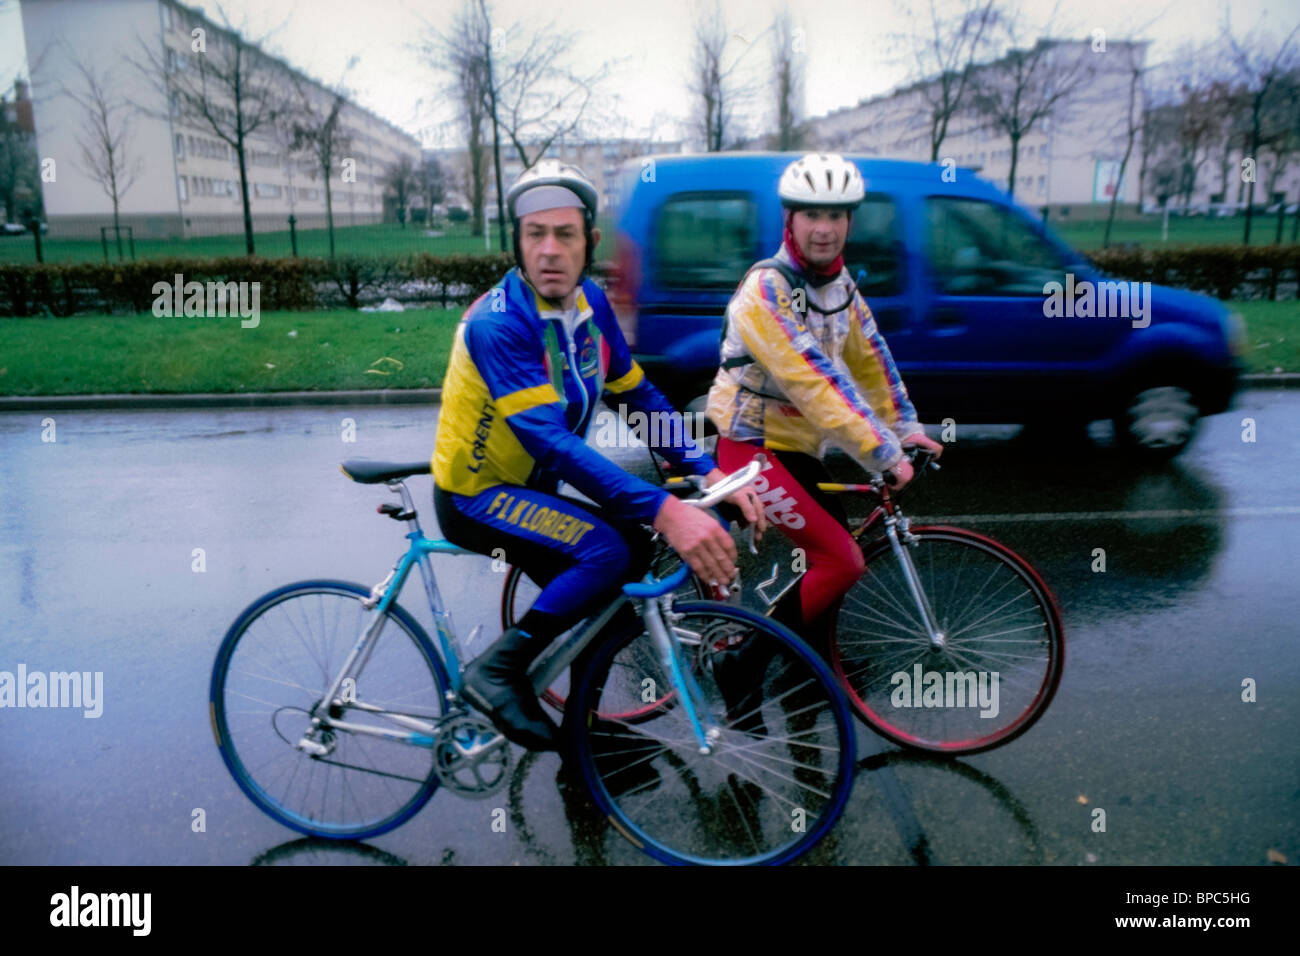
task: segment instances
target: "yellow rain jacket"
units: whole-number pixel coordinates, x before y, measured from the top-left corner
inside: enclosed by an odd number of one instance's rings
[[[796,312],[791,286],[776,268],[755,268],[748,274],[729,303],[721,351],[722,363],[709,394],[707,414],[722,435],[736,441],[756,442],[777,451],[791,451],[822,457],[829,446],[839,447],[867,471],[883,473],[902,458],[901,440],[923,431],[886,344],[867,305],[846,270],[828,284],[804,287],[805,308]],[[797,273],[797,268],[783,243],[776,257]]]

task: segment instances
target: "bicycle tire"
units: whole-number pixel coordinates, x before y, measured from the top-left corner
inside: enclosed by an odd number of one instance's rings
[[[234,621],[218,649],[210,685],[210,717],[219,752],[242,791],[270,817],[298,832],[329,839],[362,839],[382,834],[404,823],[431,798],[438,785],[431,737],[417,746],[344,731],[334,733],[334,750],[324,757],[310,755],[296,747],[325,691],[354,645],[369,614],[359,603],[370,595],[368,587],[337,580],[311,580],[283,586],[255,600]],[[371,703],[401,701],[401,713],[435,722],[444,713],[448,677],[423,628],[395,602],[388,609],[387,621],[376,637],[355,688],[354,699]],[[376,715],[351,708],[337,703],[334,715],[376,726],[394,726]],[[289,624],[288,640],[275,642],[275,628],[281,617]],[[300,798],[288,796],[304,769],[308,777]],[[377,805],[379,796],[397,804],[371,813],[365,804]],[[269,710],[245,711],[246,699],[266,706]],[[263,673],[270,655],[281,672]],[[306,660],[295,663],[290,655],[306,651]],[[350,627],[337,623],[345,612],[352,620]],[[328,611],[336,617],[332,632],[325,619]],[[382,754],[384,767],[376,766],[373,754]],[[413,644],[394,642],[403,633]],[[275,796],[287,773],[283,796]],[[337,775],[337,794],[329,790]],[[386,676],[396,687],[382,686]]]
[[[699,637],[697,657],[686,662],[707,703],[724,727],[711,755],[700,754],[682,706],[658,709],[653,720],[634,725],[600,718],[600,697],[614,658],[635,641],[651,642],[644,628],[600,644],[579,676],[566,721],[572,756],[597,806],[624,837],[653,858],[669,864],[779,864],[792,861],[811,849],[830,829],[842,813],[854,783],[856,740],[851,714],[826,663],[789,630],[749,610],[715,601],[677,604],[672,617],[674,629]],[[718,682],[718,658],[724,649],[741,653],[732,663],[747,662],[727,680],[732,700]],[[786,737],[771,737],[766,728],[775,725],[797,731]],[[653,806],[668,793],[675,798]],[[661,672],[650,679],[668,679]]]
[[[510,567],[502,592],[501,617],[503,631],[515,625],[540,592],[518,565]],[[558,711],[563,712],[567,692],[564,688],[565,676],[561,675],[556,684],[548,688],[540,695],[540,699]],[[675,594],[677,600],[700,600],[705,598],[703,584],[692,574]],[[648,719],[658,707],[665,705],[665,699],[641,707],[637,707],[614,714],[618,718],[632,721]],[[662,553],[655,565],[655,577],[664,577],[675,569],[674,565],[664,563]],[[668,549],[665,553],[676,559],[676,555]]]
[[[1051,592],[1031,565],[1005,545],[970,530],[943,526],[912,527],[915,542],[907,546],[946,644],[933,650],[888,539],[876,539],[864,548],[866,570],[836,606],[829,641],[831,664],[854,712],[878,734],[906,748],[951,755],[974,754],[1004,745],[1026,732],[1046,711],[1059,685],[1064,665],[1064,638],[1059,609]],[[1007,626],[1009,630],[972,634],[955,643],[954,639],[1006,607],[1014,607],[996,627]],[[1012,674],[1012,717],[1000,719],[1005,672]],[[981,618],[967,608],[991,586],[986,595],[1000,604]],[[969,559],[983,564],[988,576],[981,581],[976,573],[963,580],[963,572]],[[967,695],[987,687],[986,706],[971,706]],[[930,689],[940,691],[938,704],[930,700]],[[1001,590],[1017,583],[1010,598]],[[975,674],[974,684],[956,675]],[[962,580],[970,581],[973,591],[963,590]],[[933,684],[930,674],[940,674],[940,684]],[[979,723],[987,719],[999,720],[997,725]]]

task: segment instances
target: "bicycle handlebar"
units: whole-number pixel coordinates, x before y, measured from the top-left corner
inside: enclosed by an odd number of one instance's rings
[[[905,456],[914,469],[914,479],[922,474],[929,468],[940,470],[941,466],[935,461],[933,453],[926,449],[914,445],[911,449],[905,449]],[[882,473],[882,478],[886,484],[892,486],[898,478],[891,469]]]
[[[767,462],[766,456],[760,452],[743,468],[725,478],[709,488],[703,497],[695,499],[686,499],[685,503],[694,507],[703,508],[711,507],[748,484],[754,481]]]
[[[686,579],[690,573],[690,567],[684,563],[672,573],[661,579],[655,579],[652,574],[648,572],[643,582],[625,584],[622,589],[627,596],[646,598],[660,596],[676,590]]]
[[[684,503],[699,508],[711,507],[741,488],[755,480],[767,462],[766,456],[759,452],[746,466],[711,486],[701,498],[685,499]],[[690,567],[684,563],[672,573],[661,579],[657,579],[648,571],[641,582],[625,584],[622,590],[628,597],[650,598],[669,593],[677,589],[686,579],[691,572]]]

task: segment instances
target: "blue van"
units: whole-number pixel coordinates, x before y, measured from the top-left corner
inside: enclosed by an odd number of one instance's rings
[[[850,156],[864,175],[867,197],[854,216],[844,257],[890,347],[923,422],[1077,425],[1113,418],[1120,439],[1148,458],[1170,458],[1187,446],[1200,417],[1227,410],[1238,381],[1245,330],[1239,317],[1213,298],[1169,288],[1110,280],[1003,192],[966,168]],[[781,172],[798,153],[726,153],[654,156],[628,163],[619,182],[615,259],[609,294],[634,353],[654,382],[681,408],[706,391],[716,371],[721,321],[729,299],[750,264],[776,252],[782,235],[782,212],[775,189]]]

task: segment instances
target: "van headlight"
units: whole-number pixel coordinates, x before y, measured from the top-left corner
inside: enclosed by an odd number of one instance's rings
[[[1241,313],[1235,310],[1227,311],[1224,321],[1224,330],[1231,352],[1238,357],[1244,356],[1248,349],[1248,343],[1245,323]]]

